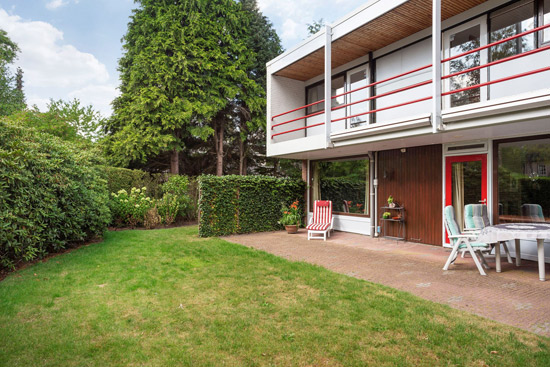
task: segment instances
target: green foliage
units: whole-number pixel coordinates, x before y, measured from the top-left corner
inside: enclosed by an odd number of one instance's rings
[[[245,35],[249,21],[247,15],[239,4],[231,0],[212,1],[200,0],[173,1],[161,0],[138,0],[139,8],[134,10],[126,34],[123,38],[125,52],[119,62],[121,82],[121,95],[113,103],[114,113],[108,127],[111,136],[107,141],[107,150],[114,162],[120,165],[126,165],[130,162],[141,162],[165,152],[177,152],[184,148],[184,138],[191,135],[206,140],[214,131],[210,124],[211,120],[235,98],[246,99],[247,105],[254,110],[260,109],[265,102],[261,90],[246,73],[253,60],[253,55],[247,44]]]
[[[167,194],[172,194],[167,197],[171,200],[177,200],[177,208],[178,208],[176,212],[177,216],[186,217],[191,206],[191,202],[190,198],[188,194],[189,190],[189,179],[187,176],[179,175],[172,175],[162,186],[162,191],[164,192],[163,201]]]
[[[290,225],[300,225],[302,215],[299,209],[299,201],[295,201],[289,207],[283,206],[281,210],[282,216],[281,220],[278,223],[285,226]]]
[[[109,193],[117,193],[121,190],[125,190],[129,192],[133,188],[139,188],[146,187],[149,195],[154,198],[158,198],[162,197],[162,185],[168,180],[169,176],[168,174],[160,173],[153,174],[140,170],[133,170],[124,168],[105,166],[104,169],[106,176]]]
[[[181,196],[167,192],[163,196],[160,200],[157,201],[156,206],[162,222],[164,224],[169,225],[173,223],[180,212],[180,208]]]
[[[17,44],[12,41],[4,30],[0,29],[0,116],[7,116],[13,113],[25,109],[25,97],[22,88],[22,72],[19,68],[15,77],[8,68],[15,60],[19,51]]]
[[[307,26],[308,35],[310,36],[315,34],[319,32],[324,26],[325,24],[322,18],[318,19],[320,20],[314,20],[312,24],[308,23]]]
[[[146,195],[147,189],[146,187],[138,188],[133,187],[129,192],[123,189],[117,192],[111,194],[110,207],[114,224],[118,226],[130,226],[135,227],[144,225],[145,215],[155,205],[153,200]]]
[[[108,205],[108,193],[97,158],[91,153],[50,135],[0,120],[0,268],[13,268],[18,262],[31,260],[42,257],[49,252],[57,251],[74,242],[84,241],[103,233],[110,220]]]
[[[207,175],[199,177],[200,196],[199,201],[199,233],[200,237],[218,236],[239,233],[269,231],[281,228],[279,221],[281,217],[281,205],[288,205],[303,198],[305,193],[305,183],[300,180],[287,179],[264,176],[239,176],[233,175],[221,177]],[[299,211],[303,212],[303,207],[300,207]]]
[[[91,142],[101,137],[100,127],[106,122],[99,112],[93,110],[91,105],[85,107],[80,105],[78,98],[68,102],[60,100],[56,101],[52,100],[47,104],[48,110],[45,112],[40,112],[36,106],[32,108],[15,113],[9,117],[10,120],[46,133],[57,136],[64,140],[80,144],[85,144],[87,148],[91,147]]]

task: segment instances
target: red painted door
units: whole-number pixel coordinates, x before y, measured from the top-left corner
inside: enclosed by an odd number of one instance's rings
[[[487,154],[479,154],[477,155],[454,156],[446,158],[445,166],[446,170],[445,179],[445,206],[452,205],[455,209],[455,214],[459,227],[463,228],[464,206],[468,204],[487,204],[487,194],[488,190],[487,181]],[[446,242],[449,243],[448,239],[446,234]]]

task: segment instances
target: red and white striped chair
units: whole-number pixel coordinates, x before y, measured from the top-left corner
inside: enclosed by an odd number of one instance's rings
[[[313,215],[306,229],[308,230],[308,240],[313,239],[322,239],[326,241],[327,235],[330,237],[330,233],[333,229],[332,205],[331,201],[316,200],[314,203]],[[323,237],[317,236],[313,236],[319,234]]]

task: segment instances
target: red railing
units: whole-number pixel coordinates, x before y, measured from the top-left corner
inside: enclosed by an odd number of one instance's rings
[[[441,78],[443,80],[489,67],[545,51],[550,50],[550,44],[533,50],[503,58],[498,60],[446,75]],[[441,60],[442,64],[498,45],[542,30],[550,28],[550,23],[483,46]],[[443,92],[440,96],[445,96],[463,92],[470,90],[527,76],[547,71],[550,71],[550,66],[534,70],[458,89]],[[332,111],[341,109],[349,106],[374,100],[430,84],[433,81],[431,79],[408,86],[396,89],[353,102],[336,106],[331,108]],[[432,64],[430,64],[360,87],[331,97],[331,100],[336,98],[400,78],[432,67]],[[429,96],[389,106],[335,119],[331,120],[331,123],[352,118],[371,114],[382,111],[400,107],[429,100],[434,97]],[[272,124],[271,129],[293,122],[324,114],[324,110],[309,114],[278,123]],[[272,121],[279,117],[325,102],[325,98],[318,101],[272,116]],[[272,134],[272,139],[276,136],[320,126],[325,124],[325,122],[318,123]]]

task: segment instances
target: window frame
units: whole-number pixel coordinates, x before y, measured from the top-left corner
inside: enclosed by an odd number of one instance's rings
[[[369,160],[369,197],[368,206],[369,204],[368,213],[370,214],[348,213],[334,210],[334,205],[333,208],[333,213],[334,215],[365,218],[371,218],[372,209],[371,206],[370,194],[372,181],[372,176],[373,172],[370,171],[371,160],[368,154],[363,155],[349,156],[344,157],[321,159],[314,160],[310,160],[309,163],[308,169],[310,173],[308,183],[309,188],[309,192],[308,196],[309,202],[308,212],[313,212],[313,189],[312,191],[313,183],[313,164],[319,162],[336,162],[341,161],[364,160]]]

